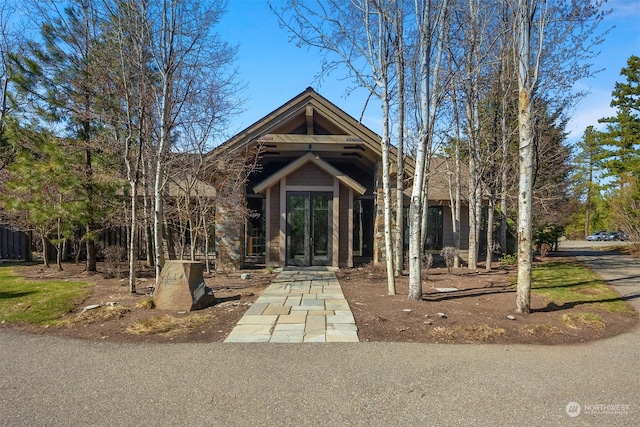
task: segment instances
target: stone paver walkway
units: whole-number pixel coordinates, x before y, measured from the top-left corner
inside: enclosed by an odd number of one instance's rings
[[[224,342],[277,342],[281,343],[322,342],[358,342],[357,328],[353,316],[334,271],[311,269],[295,270],[288,268],[279,274],[243,316]]]

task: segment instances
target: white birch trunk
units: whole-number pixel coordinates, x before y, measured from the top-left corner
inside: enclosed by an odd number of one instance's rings
[[[494,224],[495,202],[495,198],[493,190],[489,197],[489,202],[487,220],[487,232],[486,236],[487,240],[487,245],[485,263],[485,270],[489,272],[492,268],[493,252],[493,230]]]
[[[128,256],[129,262],[129,289],[131,293],[136,293],[136,271],[137,249],[138,245],[137,232],[137,180],[130,181],[131,198],[130,202],[131,214],[131,221],[130,225],[131,229],[129,239],[129,252]]]
[[[532,188],[533,166],[533,137],[531,125],[531,101],[527,90],[520,90],[520,106],[518,115],[520,138],[519,150],[520,162],[518,202],[518,263],[516,309],[517,313],[530,313],[532,254]]]
[[[155,259],[154,261],[156,277],[156,283],[160,275],[161,270],[164,265],[163,236],[163,209],[162,186],[162,181],[164,178],[164,166],[160,156],[156,162],[156,174],[154,182],[154,251]]]
[[[388,295],[395,295],[396,291],[395,285],[394,264],[394,257],[392,231],[392,222],[390,168],[390,157],[389,153],[390,149],[388,124],[389,122],[389,104],[387,87],[385,82],[383,89],[382,107],[383,123],[382,149],[382,172],[383,190],[384,212],[385,257],[387,273]]]
[[[453,149],[454,159],[453,183],[451,183],[451,177],[449,184],[450,200],[452,223],[452,230],[454,246],[458,252],[454,260],[453,268],[459,268],[461,263],[460,255],[461,229],[461,170],[460,147],[461,135],[455,84],[452,88],[453,95],[452,100],[452,106],[454,114],[455,137]]]
[[[433,2],[416,0],[415,5],[420,46],[419,71],[419,76],[422,82],[420,92],[420,115],[421,121],[416,156],[415,169],[410,206],[409,225],[409,298],[416,300],[422,299],[421,261],[423,252],[422,241],[422,217],[424,208],[422,199],[424,193],[428,191],[425,180],[431,148],[433,125],[438,105],[438,91],[430,85],[437,83],[439,76],[439,67],[442,54],[445,29],[445,12],[447,8],[447,0],[443,0],[439,7],[436,18],[431,17]],[[432,71],[432,53],[433,31],[436,35],[436,52]]]
[[[396,222],[395,227],[396,231],[395,260],[395,275],[398,276],[402,275],[404,266],[404,151],[405,89],[405,70],[404,47],[404,28],[403,24],[404,16],[404,12],[400,6],[401,4],[396,4],[394,11],[395,16],[394,23],[396,35],[395,58],[397,81],[398,100],[397,147],[397,154],[396,163],[397,167],[396,182]]]
[[[532,101],[533,76],[531,78],[530,52],[531,34],[531,21],[535,4],[532,0],[519,0],[516,14],[515,51],[515,60],[518,73],[519,106],[518,111],[519,139],[519,165],[518,216],[517,228],[518,236],[518,267],[516,297],[516,312],[526,314],[530,312],[531,279],[532,259],[532,202],[533,156]]]
[[[477,269],[478,249],[478,241],[479,233],[478,229],[479,219],[479,201],[477,197],[479,187],[476,176],[478,172],[477,161],[474,153],[470,154],[469,167],[469,203],[468,207],[469,227],[469,235],[468,264],[468,268],[473,270]]]

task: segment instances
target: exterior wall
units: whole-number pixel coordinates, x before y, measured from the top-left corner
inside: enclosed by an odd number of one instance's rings
[[[215,221],[215,237],[217,257],[216,260],[216,269],[221,270],[235,270],[243,268],[245,260],[244,250],[245,224],[245,219],[244,210],[240,208],[232,203],[219,203],[217,207]],[[233,195],[228,197],[232,199]]]
[[[266,238],[267,246],[267,258],[266,263],[269,265],[279,265],[285,261],[280,259],[280,213],[281,209],[280,196],[280,182],[269,189],[267,194],[267,234]]]
[[[452,219],[451,208],[447,205],[443,205],[443,246],[454,246],[454,243],[452,229]],[[461,236],[460,243],[460,249],[465,251],[468,250],[469,241],[468,240],[469,223],[468,216],[468,208],[462,205],[460,222],[461,220],[460,229]]]
[[[286,195],[288,191],[320,191],[333,192],[334,196],[333,210],[334,208],[333,225],[331,232],[333,253],[332,258],[332,264],[337,267],[340,263],[339,242],[342,228],[341,224],[342,206],[339,187],[343,187],[336,178],[328,174],[311,162],[293,172],[267,190],[267,234],[266,238],[267,246],[267,253],[266,264],[271,265],[284,266],[286,262]]]
[[[286,182],[287,186],[334,186],[334,178],[312,163],[308,163],[290,174],[286,178]]]
[[[386,260],[385,252],[384,215],[384,199],[382,177],[382,167],[379,162],[375,171],[375,176],[376,196],[374,206],[375,215],[374,220],[373,264],[379,264]],[[395,178],[391,180],[391,208],[392,238],[394,242],[396,237],[393,229],[395,226],[397,200],[396,197],[396,185]]]
[[[340,267],[350,267],[353,265],[352,258],[352,249],[353,233],[352,235],[353,202],[352,191],[346,186],[341,184],[339,194],[339,248],[338,263]]]

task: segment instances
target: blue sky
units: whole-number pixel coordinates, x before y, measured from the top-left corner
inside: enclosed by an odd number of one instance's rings
[[[230,130],[234,133],[250,125],[310,86],[357,119],[361,114],[367,95],[364,90],[359,90],[347,97],[345,91],[353,84],[343,80],[344,74],[337,70],[320,84],[314,79],[320,68],[320,55],[317,51],[298,47],[289,40],[289,34],[278,26],[278,21],[264,0],[229,0],[226,14],[217,29],[223,39],[231,44],[238,45],[238,65],[241,79],[247,84],[245,96],[247,100],[244,112],[236,117]],[[567,128],[570,140],[580,139],[587,125],[599,126],[597,119],[614,114],[610,105],[612,91],[616,81],[621,81],[620,72],[630,55],[640,55],[640,0],[609,0],[605,7],[614,9],[606,18],[601,29],[613,27],[600,47],[601,54],[594,61],[594,69],[604,69],[594,77],[577,82],[576,89],[588,89],[591,93],[579,103],[572,115],[572,119]],[[380,112],[375,103],[370,105],[363,118],[363,124],[380,134]],[[272,0],[276,6],[280,0]]]

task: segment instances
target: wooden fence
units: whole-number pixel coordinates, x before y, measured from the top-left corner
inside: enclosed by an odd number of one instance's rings
[[[31,261],[32,259],[31,237],[31,233],[22,231],[13,230],[7,226],[0,224],[0,259]]]
[[[32,243],[32,233],[28,232],[12,230],[8,225],[0,224],[0,259],[33,261],[32,250],[42,250],[42,248],[33,248]],[[122,248],[126,251],[128,244],[130,229],[124,225],[120,227],[113,227],[102,230],[98,238],[97,243],[98,256],[101,257],[102,250],[110,246],[117,246]],[[138,259],[146,259],[149,246],[148,239],[149,233],[142,229],[138,229]],[[75,250],[80,250],[80,260],[86,260],[86,252],[84,244],[74,249],[70,241],[64,246],[62,259],[66,261],[75,257]],[[55,261],[56,257],[56,248],[51,244],[48,250],[50,261]],[[204,259],[204,253],[203,248],[198,247],[196,251],[196,257],[199,259]],[[172,259],[176,257],[176,249],[175,245],[171,245],[170,256]],[[185,257],[189,255],[189,249],[187,245],[182,252]],[[37,247],[39,242],[35,242]]]

